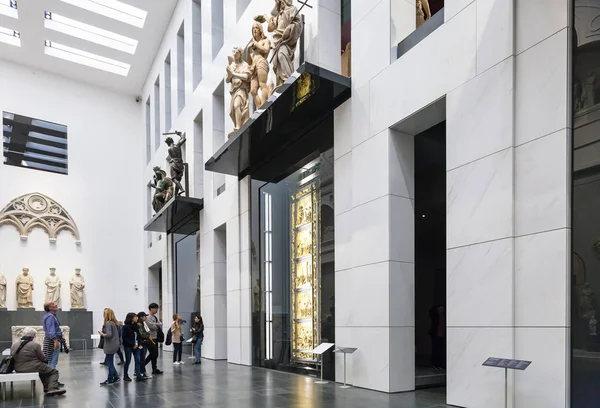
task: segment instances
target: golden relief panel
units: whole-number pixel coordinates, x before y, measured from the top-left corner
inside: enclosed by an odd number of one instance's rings
[[[312,286],[312,259],[307,259],[302,261],[296,262],[296,277],[294,285],[296,290],[301,289]]]
[[[297,203],[296,222],[296,227],[299,227],[311,222],[312,220],[312,209],[313,211],[312,202],[312,195],[307,195],[300,199]]]
[[[296,293],[296,319],[312,319],[312,308],[313,304],[312,291],[305,291]]]
[[[319,342],[319,295],[318,272],[319,258],[318,241],[319,227],[318,200],[318,181],[301,189],[292,195],[291,241],[292,263],[291,267],[292,289],[291,297],[292,315],[292,359],[301,360],[314,360],[315,356],[305,351],[315,349]]]
[[[312,253],[313,243],[313,234],[312,228],[306,228],[296,233],[297,237],[296,242],[295,257],[299,258]]]

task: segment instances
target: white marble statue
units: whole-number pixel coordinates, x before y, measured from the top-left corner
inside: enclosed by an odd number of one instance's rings
[[[84,295],[85,281],[81,273],[81,269],[75,269],[75,275],[71,278],[70,283],[70,289],[71,309],[84,309]]]
[[[60,278],[56,274],[56,268],[50,268],[50,274],[46,278],[45,282],[46,288],[45,302],[53,302],[58,305],[60,301],[60,296],[61,282]]]
[[[16,282],[16,292],[17,302],[18,308],[33,308],[33,297],[34,283],[33,279],[29,274],[29,268],[22,268],[22,274],[17,277]]]
[[[2,274],[0,274],[0,308],[6,308],[6,296],[7,282],[6,277]]]

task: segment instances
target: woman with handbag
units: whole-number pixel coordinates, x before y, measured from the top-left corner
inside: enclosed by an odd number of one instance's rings
[[[193,345],[195,360],[194,364],[201,364],[201,346],[203,342],[204,334],[204,328],[202,316],[196,315],[194,319],[194,325],[190,330],[193,334],[192,345]]]
[[[180,315],[176,313],[172,316],[174,321],[170,329],[172,333],[172,340],[174,352],[173,353],[173,364],[178,366],[185,363],[181,361],[182,357],[182,343],[183,339],[182,330],[182,319]]]
[[[114,356],[117,352],[119,350],[120,344],[119,334],[117,326],[117,321],[113,309],[107,308],[104,312],[104,326],[103,330],[98,332],[103,340],[103,349],[106,356],[106,361],[108,368],[108,378],[100,385],[108,385],[116,383],[120,381],[118,374],[114,365]]]

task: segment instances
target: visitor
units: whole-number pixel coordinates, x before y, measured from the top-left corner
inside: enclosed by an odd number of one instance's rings
[[[183,339],[182,330],[182,317],[177,313],[173,315],[173,322],[170,329],[172,334],[173,352],[173,364],[178,365],[185,364],[182,361],[182,343]]]
[[[44,303],[45,314],[43,318],[43,328],[45,335],[43,343],[43,349],[44,355],[50,367],[55,368],[57,367],[60,351],[60,344],[62,341],[62,332],[60,328],[60,323],[56,316],[56,312],[59,306],[55,303],[50,301]]]
[[[190,331],[193,335],[192,342],[195,358],[194,364],[201,364],[201,346],[203,342],[204,334],[204,328],[202,316],[196,315],[194,319],[194,323]]]
[[[158,340],[158,332],[162,330],[162,323],[159,318],[157,313],[159,308],[158,304],[152,302],[149,306],[149,315],[147,315],[146,322],[147,325],[150,330],[150,334],[152,341],[149,345],[148,350],[149,354],[144,363],[146,366],[150,361],[152,365],[152,375],[163,374],[163,372],[157,368],[157,362],[159,353],[158,348],[159,343]]]
[[[14,363],[15,372],[20,373],[32,373],[37,372],[43,385],[44,391],[47,395],[51,396],[62,395],[67,391],[59,388],[59,373],[57,369],[48,365],[46,357],[42,352],[41,346],[35,340],[37,331],[31,327],[26,327],[23,331],[23,338],[11,345],[11,353]]]
[[[120,381],[118,374],[114,365],[114,354],[119,350],[119,337],[116,318],[113,309],[107,308],[104,312],[104,326],[103,330],[98,332],[104,341],[103,350],[106,356],[105,360],[108,367],[108,379],[99,385],[108,385],[116,383]]]
[[[137,324],[138,326],[138,338],[140,365],[140,374],[145,380],[153,377],[146,374],[146,366],[145,362],[146,356],[149,346],[153,342],[150,334],[150,330],[146,323],[146,321],[148,314],[142,311],[137,314],[138,320]]]
[[[145,380],[140,371],[140,358],[138,326],[137,324],[138,318],[136,314],[130,311],[127,315],[124,323],[122,327],[122,344],[124,348],[125,356],[125,361],[123,379],[125,381],[132,381],[128,374],[129,366],[133,355],[134,363],[134,373],[136,380],[140,381]]]
[[[119,357],[120,361],[117,365],[124,365],[124,357],[121,348],[123,344],[122,341],[122,334],[123,322],[119,321],[117,322],[117,326],[119,337],[119,348],[116,354]]]

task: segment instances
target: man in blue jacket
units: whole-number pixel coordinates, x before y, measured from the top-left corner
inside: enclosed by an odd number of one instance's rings
[[[43,328],[45,335],[43,346],[43,353],[47,360],[50,367],[55,368],[57,367],[60,351],[60,343],[62,340],[62,333],[60,327],[60,323],[56,316],[56,312],[58,308],[57,304],[53,302],[47,302],[43,305],[46,312],[43,318]]]

